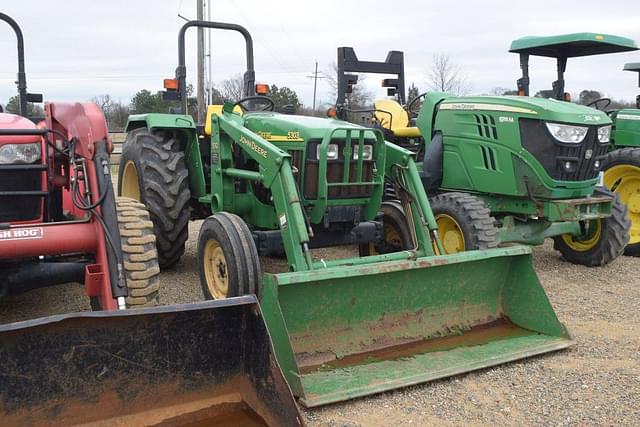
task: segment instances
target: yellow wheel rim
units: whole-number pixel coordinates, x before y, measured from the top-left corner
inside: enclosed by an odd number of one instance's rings
[[[566,245],[576,252],[586,252],[596,246],[600,239],[602,230],[601,220],[591,220],[589,224],[586,237],[575,237],[569,234],[562,235],[562,238]]]
[[[439,214],[435,217],[437,225],[439,237],[440,237],[445,254],[452,254],[462,252],[465,250],[465,241],[462,229],[454,218],[445,214]]]
[[[141,195],[139,183],[139,176],[135,164],[131,159],[125,165],[122,175],[121,192],[121,196],[132,198],[136,200],[141,201]]]
[[[222,299],[227,297],[228,293],[228,268],[225,256],[218,241],[211,239],[207,241],[204,250],[204,254],[203,265],[207,288],[214,299]]]
[[[617,165],[607,169],[604,173],[604,184],[613,191],[619,195],[620,201],[628,207],[628,216],[631,222],[629,245],[640,243],[640,167],[629,165]]]
[[[400,248],[401,251],[403,247],[401,237],[396,228],[389,224],[385,224],[384,227],[385,237],[385,241],[394,246]],[[376,255],[380,254],[374,243],[369,243],[369,255]]]

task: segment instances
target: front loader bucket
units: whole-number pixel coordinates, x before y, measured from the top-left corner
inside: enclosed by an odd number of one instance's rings
[[[442,378],[564,348],[572,344],[567,330],[558,320],[532,267],[531,250],[526,247],[513,247],[412,260],[390,261],[265,276],[265,293],[262,304],[283,371],[293,391],[305,406],[312,407]]]
[[[63,426],[81,424],[112,426],[168,426],[243,425],[297,426],[304,425],[295,402],[278,366],[258,303],[252,295],[220,301],[128,311],[84,313],[57,316],[0,326],[0,426]]]

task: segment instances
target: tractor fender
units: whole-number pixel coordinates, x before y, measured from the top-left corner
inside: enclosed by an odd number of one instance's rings
[[[441,132],[436,132],[431,141],[426,148],[421,172],[420,173],[421,178],[426,191],[435,190],[441,186],[443,177],[443,137]]]
[[[426,94],[416,121],[416,124],[420,131],[426,143],[429,144],[429,142],[433,136],[433,127],[435,122],[437,111],[441,102],[448,98],[455,97],[451,94],[442,92],[430,92]]]
[[[130,115],[127,121],[125,131],[127,132],[141,127],[145,127],[149,129],[158,128],[163,128],[182,129],[187,130],[191,129],[195,135],[196,127],[193,118],[189,115],[183,115],[159,113],[149,113],[143,114]]]

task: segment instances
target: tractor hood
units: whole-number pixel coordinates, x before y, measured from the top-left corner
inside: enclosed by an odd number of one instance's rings
[[[563,101],[531,97],[511,96],[492,97],[488,96],[480,96],[476,97],[454,97],[445,99],[440,105],[440,110],[458,110],[467,111],[471,110],[504,112],[506,116],[511,113],[521,117],[535,118],[566,123],[586,124],[590,125],[597,124],[610,124],[611,120],[605,113],[588,107]]]
[[[36,125],[30,120],[21,116],[9,113],[0,113],[0,128],[7,130],[25,130],[36,129]],[[23,135],[21,136],[11,135],[0,136],[0,144],[9,143],[32,143],[40,141],[40,137],[32,135]]]
[[[270,112],[262,113],[248,113],[243,116],[245,120],[245,126],[270,141],[279,142],[300,142],[310,140],[308,139],[323,138],[330,131],[337,129],[349,129],[360,130],[364,127],[340,120],[297,115],[293,115]],[[336,136],[344,135],[344,131],[342,132],[338,131]],[[374,132],[372,129],[370,137],[374,137]]]

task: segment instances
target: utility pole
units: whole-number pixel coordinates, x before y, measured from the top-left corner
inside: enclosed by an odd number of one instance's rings
[[[306,77],[314,79],[313,101],[313,112],[315,116],[316,110],[316,101],[317,85],[317,81],[318,79],[327,78],[323,76],[319,76],[318,67],[318,63],[316,60],[315,65],[315,70],[312,74]]]
[[[205,64],[204,57],[204,29],[198,26],[197,31],[197,88],[196,92],[197,100],[197,123],[204,123],[205,117],[205,111],[206,105],[205,105],[204,82],[204,68]],[[197,0],[197,20],[202,21],[204,18],[204,0]]]
[[[207,100],[207,105],[213,104],[213,91],[214,87],[212,77],[212,57],[211,34],[212,32],[209,28],[207,31],[207,75],[208,73],[207,91],[208,95]],[[212,4],[213,0],[207,0],[206,5],[207,21],[211,21],[212,9]]]

